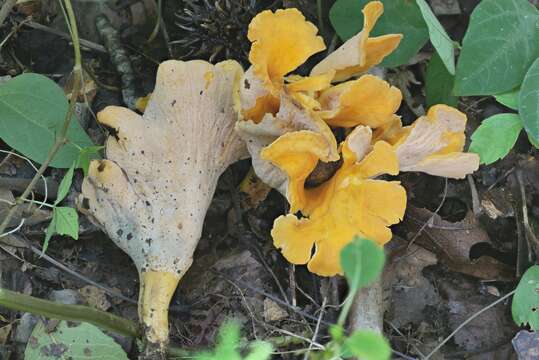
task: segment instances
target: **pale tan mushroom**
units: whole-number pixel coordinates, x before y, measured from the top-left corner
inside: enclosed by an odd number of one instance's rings
[[[113,129],[115,135],[109,137],[106,146],[106,159],[91,162],[88,176],[83,182],[80,206],[110,238],[132,258],[140,274],[139,314],[148,344],[147,358],[159,358],[163,356],[168,339],[168,309],[171,298],[179,281],[191,265],[193,253],[200,238],[205,215],[215,190],[218,178],[227,167],[245,154],[244,144],[233,129],[238,116],[234,110],[233,99],[243,72],[240,65],[232,60],[213,65],[203,61],[166,61],[159,66],[155,88],[143,117],[123,107],[108,107],[98,114],[99,122]]]

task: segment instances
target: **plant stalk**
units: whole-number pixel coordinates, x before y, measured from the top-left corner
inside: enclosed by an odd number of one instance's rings
[[[0,305],[10,309],[24,312],[28,312],[50,318],[73,321],[87,322],[105,330],[110,331],[126,336],[136,337],[140,335],[139,327],[133,322],[129,320],[107,312],[101,311],[91,307],[80,305],[69,305],[61,304],[51,301],[42,299],[1,288],[0,289]]]

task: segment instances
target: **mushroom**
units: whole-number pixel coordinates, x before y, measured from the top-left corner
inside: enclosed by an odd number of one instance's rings
[[[245,153],[244,145],[234,130],[237,114],[234,108],[234,99],[243,70],[236,61],[227,61],[214,65],[204,61],[165,61],[158,68],[155,89],[143,116],[126,108],[109,106],[98,114],[98,121],[113,130],[106,144],[106,160],[95,160],[90,165],[88,177],[84,179],[79,206],[112,240],[132,258],[140,274],[139,316],[143,326],[147,343],[145,358],[163,358],[168,340],[168,307],[178,283],[191,265],[193,253],[201,236],[204,218],[216,187],[218,177],[230,164],[240,159]]]
[[[426,115],[419,118],[409,126],[402,127],[400,119],[396,117],[381,128],[377,137],[393,144],[399,160],[400,171],[414,171],[427,173],[431,175],[459,179],[463,178],[478,169],[480,160],[478,154],[463,152],[466,138],[464,134],[467,118],[465,114],[447,105],[440,104],[431,107]]]

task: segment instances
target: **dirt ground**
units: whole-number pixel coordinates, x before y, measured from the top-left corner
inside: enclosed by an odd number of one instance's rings
[[[530,266],[538,248],[530,238],[539,224],[539,165],[536,152],[522,133],[516,146],[506,158],[479,170],[465,180],[457,181],[416,174],[401,175],[399,179],[408,191],[408,208],[403,222],[393,228],[394,238],[386,248],[388,266],[384,273],[385,331],[394,349],[412,358],[419,358],[431,350],[466,319],[515,287],[519,276]],[[286,212],[286,200],[273,190],[255,209],[247,205],[249,198],[237,189],[250,168],[249,160],[244,160],[230,167],[222,176],[205,222],[203,236],[196,251],[193,264],[173,298],[170,316],[172,343],[187,349],[200,349],[211,345],[221,323],[227,318],[237,318],[243,325],[243,334],[248,338],[280,340],[278,358],[293,359],[299,356],[288,351],[307,347],[306,342],[290,340],[289,333],[311,339],[321,310],[325,313],[317,341],[328,341],[327,324],[336,321],[338,307],[347,291],[344,278],[322,278],[309,273],[304,266],[290,266],[273,246],[270,234],[273,219]],[[38,297],[89,304],[136,321],[137,315],[138,274],[130,259],[86,219],[81,218],[80,240],[57,236],[52,239],[46,257],[41,257],[21,242],[0,243],[0,286]],[[169,39],[168,45],[160,34],[147,43],[153,27],[151,2],[122,0],[109,3],[116,16],[113,23],[120,31],[122,45],[128,50],[136,78],[134,89],[140,96],[152,90],[157,63],[170,57],[183,59],[200,58],[218,61],[230,56],[247,65],[248,42],[242,37],[253,12],[246,1],[239,1],[234,14],[216,19],[216,30],[200,30],[189,20],[174,15],[183,4],[180,0],[164,0],[162,6]],[[55,2],[34,0],[26,3],[11,14],[0,31],[1,39],[9,37],[0,52],[0,76],[14,76],[25,70],[45,74],[63,85],[67,83],[73,63],[69,41],[57,34],[67,31]],[[461,330],[433,359],[517,359],[511,341],[519,330],[511,319],[510,301],[488,310]],[[121,79],[106,53],[98,49],[83,51],[85,70],[96,87],[87,91],[90,102],[79,107],[81,122],[94,141],[102,144],[106,133],[95,123],[94,114],[106,105],[121,104]],[[388,70],[388,80],[411,94],[399,111],[406,125],[415,119],[418,106],[425,103],[424,83],[426,64],[433,48],[426,46],[410,65]],[[0,359],[22,359],[23,354],[35,317],[0,308]],[[0,193],[18,196],[33,175],[33,170],[24,160],[0,154]],[[489,115],[511,111],[489,97],[460,98],[458,108],[468,114],[468,135]],[[479,0],[459,0],[460,13],[439,17],[453,39],[461,41],[470,13]],[[92,2],[74,1],[75,11],[80,17],[81,37],[96,45],[102,43],[93,25],[96,9]],[[47,210],[38,210],[26,223],[19,234],[40,248],[50,214]],[[258,1],[259,7],[299,6],[310,19],[317,23],[315,1]],[[64,170],[49,169],[45,175],[53,190],[63,176]],[[77,172],[67,203],[73,205],[82,181],[82,173]],[[137,351],[132,339],[118,339],[129,354]],[[334,34],[326,18],[323,36],[328,44]],[[196,5],[195,10],[213,15],[211,6]],[[57,33],[35,28],[34,23],[43,24]],[[0,149],[9,150],[8,146],[0,142]],[[43,197],[38,188],[36,197]]]

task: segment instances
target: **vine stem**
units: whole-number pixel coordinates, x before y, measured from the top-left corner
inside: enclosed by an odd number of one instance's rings
[[[72,5],[70,0],[63,0],[66,11],[67,20],[72,38],[74,53],[74,57],[75,63],[73,69],[73,88],[69,102],[69,106],[61,129],[57,136],[53,145],[49,151],[46,160],[42,163],[37,172],[21,195],[11,207],[0,225],[0,238],[5,231],[19,206],[24,203],[32,191],[38,181],[50,164],[59,150],[67,141],[67,134],[74,112],[77,98],[81,88],[82,76],[81,72],[82,66],[80,45],[76,20]]]
[[[6,289],[0,288],[0,305],[17,311],[28,312],[50,318],[72,321],[86,322],[92,324],[105,330],[111,331],[122,335],[136,337],[140,335],[139,327],[132,321],[91,307],[80,305],[69,305],[61,304],[12,291]]]

